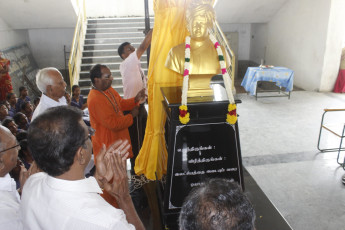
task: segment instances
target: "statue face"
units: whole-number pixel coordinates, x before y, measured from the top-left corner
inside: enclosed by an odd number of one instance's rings
[[[196,15],[191,21],[189,27],[189,31],[191,35],[191,38],[197,40],[203,40],[208,37],[208,23],[206,17],[200,15]]]

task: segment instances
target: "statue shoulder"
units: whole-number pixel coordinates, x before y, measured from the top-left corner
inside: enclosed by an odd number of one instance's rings
[[[183,74],[184,69],[185,49],[185,44],[183,43],[174,47],[170,50],[166,60],[165,66],[170,69],[181,74]]]

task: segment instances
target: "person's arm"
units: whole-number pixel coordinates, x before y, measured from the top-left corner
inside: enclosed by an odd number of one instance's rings
[[[143,230],[145,229],[143,224],[138,216],[133,204],[129,191],[126,164],[126,160],[128,156],[128,152],[124,154],[119,151],[115,151],[115,154],[112,154],[110,159],[112,163],[114,171],[113,174],[113,180],[112,184],[105,183],[104,188],[109,194],[116,198],[120,208],[124,211],[127,220],[130,224],[134,225],[137,230]]]
[[[29,169],[30,170],[25,170],[27,169],[23,166],[25,165],[21,165],[21,169],[20,171],[19,178],[20,188],[18,190],[18,194],[19,192],[20,196],[23,190],[24,185],[28,178],[30,176],[40,171],[40,170],[37,166],[35,162],[35,160],[31,165]]]
[[[144,40],[142,42],[139,47],[136,51],[138,59],[140,59],[143,54],[147,49],[150,44],[151,44],[152,36],[152,28],[146,35]]]
[[[98,183],[101,188],[104,188],[104,184],[110,182],[110,181],[113,177],[113,166],[110,159],[111,155],[117,153],[115,152],[119,152],[123,155],[125,155],[128,151],[130,147],[130,146],[127,140],[121,141],[123,140],[116,140],[107,150],[105,145],[103,144],[102,148],[96,158],[96,171],[94,176]]]

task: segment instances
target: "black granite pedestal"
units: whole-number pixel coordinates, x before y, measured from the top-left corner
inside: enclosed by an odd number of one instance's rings
[[[168,162],[166,184],[164,185],[163,206],[163,215],[169,228],[169,223],[176,223],[177,217],[181,208],[185,198],[193,188],[203,183],[206,179],[220,177],[236,181],[244,190],[242,162],[239,136],[238,123],[231,125],[226,122],[226,118],[229,101],[227,99],[225,89],[219,85],[213,85],[214,96],[210,97],[198,97],[188,98],[188,110],[190,114],[190,120],[188,124],[184,125],[179,120],[179,107],[181,104],[181,87],[171,87],[161,88],[164,100],[163,102],[165,110],[167,114]],[[236,103],[240,103],[239,99]]]

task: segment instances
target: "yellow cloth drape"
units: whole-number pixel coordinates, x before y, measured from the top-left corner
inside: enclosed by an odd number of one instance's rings
[[[161,179],[162,175],[166,174],[167,166],[167,152],[164,134],[165,132],[164,128],[166,117],[162,104],[163,99],[160,88],[170,86],[182,86],[182,75],[174,72],[165,67],[165,62],[170,49],[175,46],[184,42],[186,36],[189,34],[186,28],[185,13],[186,7],[190,0],[154,0],[154,6],[155,18],[151,45],[150,64],[148,72],[148,100],[149,110],[144,140],[143,145],[135,162],[135,171],[137,175],[145,175],[147,179],[156,180],[156,173],[158,179]]]

